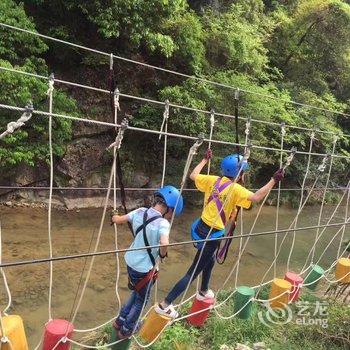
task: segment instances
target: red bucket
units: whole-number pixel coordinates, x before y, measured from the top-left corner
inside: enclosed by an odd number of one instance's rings
[[[290,301],[294,301],[298,300],[301,287],[301,286],[303,283],[303,278],[297,274],[293,272],[287,272],[284,279],[292,284],[291,293],[289,296]]]
[[[190,314],[195,313],[197,314],[192,315],[187,318],[188,322],[192,325],[199,327],[203,326],[209,314],[211,306],[215,305],[215,298],[207,298],[203,300],[198,300],[196,297],[193,302],[192,306],[190,310]],[[202,312],[197,312],[200,311],[203,310]]]
[[[59,319],[55,319],[50,321],[46,324],[45,329],[43,344],[43,350],[51,350],[55,347],[55,350],[68,350],[70,347],[70,342],[62,340],[63,337],[67,337],[70,338],[74,330],[74,326],[69,322],[65,320]],[[59,345],[56,344],[59,343]]]

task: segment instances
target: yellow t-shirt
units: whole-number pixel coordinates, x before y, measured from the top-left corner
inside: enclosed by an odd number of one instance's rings
[[[214,200],[211,200],[208,204],[208,199],[212,193],[215,183],[219,177],[210,175],[203,175],[199,174],[195,180],[195,184],[198,190],[205,193],[205,205],[202,213],[201,218],[207,225],[216,229],[221,230],[225,228],[218,211],[217,206]],[[251,201],[247,200],[253,193],[237,183],[226,187],[219,195],[219,198],[224,207],[224,212],[226,216],[226,220],[228,221],[233,211],[235,211],[237,206],[247,209],[251,206]],[[222,177],[219,186],[230,180],[226,177]]]

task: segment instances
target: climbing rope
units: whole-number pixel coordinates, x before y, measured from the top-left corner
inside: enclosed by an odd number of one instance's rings
[[[123,137],[123,135],[128,126],[127,119],[122,122],[120,137],[118,138],[119,133],[117,133],[116,139],[113,145],[113,159],[117,158],[117,152],[119,151]],[[121,307],[121,299],[119,293],[119,289],[118,289],[120,277],[120,262],[119,255],[120,254],[116,253],[116,274],[115,291],[118,304],[119,311]],[[118,111],[120,111],[119,96],[119,91],[116,87],[114,90],[113,99],[114,123],[117,124],[118,122]],[[117,209],[117,176],[116,171],[114,171],[113,178],[113,208],[115,212]],[[115,249],[118,250],[118,229],[115,223],[113,225],[114,235]],[[110,67],[111,72],[114,83],[110,84],[115,85],[113,70],[113,58],[112,56]]]
[[[335,153],[335,149],[338,138],[339,137],[335,136],[333,142],[332,152],[330,156],[330,163],[326,181],[325,189],[326,187],[327,189],[329,182],[332,169],[333,161],[333,156]],[[318,220],[318,224],[320,224],[323,216],[323,212],[324,206],[326,200],[326,196],[327,190],[324,190],[323,193],[320,210]],[[311,254],[311,260],[313,260],[315,252],[315,243],[311,249],[312,253]],[[315,238],[315,242],[317,239],[319,234],[319,230],[317,230],[316,233]]]
[[[161,187],[165,186],[164,185],[166,169],[167,157],[167,141],[168,137],[166,134],[168,131],[169,107],[169,100],[166,100],[164,104],[163,122],[161,126],[160,131],[161,132],[165,131],[164,139],[163,158],[163,167],[162,172]],[[161,139],[162,135],[160,132],[159,137],[159,142]]]
[[[110,195],[112,184],[115,169],[116,161],[116,157],[114,157],[109,179],[107,192],[106,197],[99,229],[96,240],[93,252],[97,252],[102,232],[104,222],[106,214],[108,203],[108,199]],[[92,256],[85,280],[84,284],[81,291],[79,299],[75,308],[75,310],[71,319],[72,325],[74,322],[81,304],[91,273],[95,258],[96,255]],[[124,133],[128,124],[124,123],[124,126],[120,128],[117,135],[116,140],[113,144],[113,147],[116,147],[116,150],[120,148]]]
[[[349,183],[348,186],[347,193],[347,197],[346,201],[344,217],[345,221],[348,216],[349,207],[350,201],[350,194]],[[340,256],[340,253],[341,247],[343,243],[346,227],[346,225],[344,225],[341,236],[337,252],[337,257],[339,260]],[[350,244],[350,239],[349,242]]]
[[[215,124],[215,111],[212,109],[210,113],[210,131],[209,135],[208,148],[211,149],[212,145],[213,132]],[[207,175],[211,174],[210,173],[211,167],[211,158],[208,159],[207,170]]]
[[[52,236],[51,231],[52,204],[53,184],[54,171],[53,158],[52,129],[52,117],[51,115],[53,111],[53,101],[54,83],[55,81],[54,74],[51,74],[48,83],[48,88],[47,95],[49,98],[49,114],[50,112],[49,121],[49,148],[50,170],[50,177],[49,184],[50,188],[49,193],[48,216],[48,233],[49,251],[49,255],[51,259],[53,255]],[[53,277],[53,263],[54,262],[50,261],[49,266],[49,286],[48,309],[49,321],[52,320],[52,299]]]
[[[11,307],[12,303],[12,298],[11,293],[7,280],[5,272],[2,267],[1,269],[0,267],[0,271],[2,275],[4,284],[8,299],[8,302],[4,310],[0,311],[1,314],[1,312],[5,315],[7,315],[7,312],[10,307]],[[0,224],[0,265],[2,262],[2,232],[1,221]],[[4,334],[3,331],[2,334]]]
[[[276,255],[273,261],[270,266],[265,273],[261,280],[260,285],[262,284],[272,267],[273,267],[281,252],[283,244],[287,236],[287,233],[289,233],[292,229],[294,225],[295,220],[297,220],[299,216],[306,204],[308,200],[320,177],[324,170],[326,165],[326,161],[328,160],[328,155],[323,158],[323,159],[321,164],[318,169],[318,173],[310,190],[304,201],[298,210],[296,215],[289,227],[288,230],[285,234],[280,243],[280,245]],[[259,291],[259,293],[261,288],[260,286]]]
[[[347,185],[348,190],[344,192],[339,201],[332,214],[328,219],[326,225],[322,230],[317,236],[317,238],[315,238],[313,246],[312,245],[313,250],[311,249],[310,249],[305,261],[305,263],[301,270],[302,274],[304,270],[308,263],[309,258],[311,258],[310,265],[314,265],[314,255],[312,258],[312,252],[321,238],[323,234],[326,230],[327,229],[327,225],[329,225],[333,219],[333,218],[337,212],[345,197],[347,194],[347,206],[348,204],[349,193],[350,179]],[[343,227],[341,227],[335,235],[334,234],[331,243],[336,238],[337,234],[345,228],[345,224]],[[325,251],[329,248],[329,244],[324,250],[320,257],[322,257]],[[345,223],[347,222],[348,216],[346,216],[345,219]],[[338,253],[341,252],[339,248]],[[320,258],[319,258],[318,262],[322,259]],[[347,215],[347,211],[346,210],[346,214]],[[337,253],[337,257],[339,257],[338,255]]]
[[[3,277],[3,280],[4,284],[8,297],[8,303],[6,307],[3,311],[1,309],[0,312],[0,329],[1,333],[0,344],[0,349],[2,348],[2,344],[8,344],[10,348],[10,350],[13,350],[12,345],[9,339],[6,335],[5,329],[3,321],[3,313],[6,317],[6,311],[8,310],[12,303],[11,295],[5,273],[2,268],[0,270]],[[1,221],[0,224],[0,264],[2,261],[2,240]]]
[[[281,186],[281,182],[279,182],[278,185],[277,199],[276,208],[276,217],[275,226],[276,232],[279,228],[279,216],[280,202]],[[282,150],[284,147],[284,138],[286,133],[285,122],[281,123],[281,136],[280,149]],[[275,258],[277,254],[278,244],[278,236],[279,235],[275,234],[274,241],[274,256]],[[276,260],[273,267],[274,271],[274,278],[277,274],[277,258]],[[282,168],[283,157],[282,156],[282,151],[280,154],[280,168]]]
[[[20,118],[17,121],[8,123],[7,126],[7,130],[0,134],[0,140],[13,133],[15,130],[20,128],[25,125],[25,123],[29,121],[31,119],[33,112],[33,106],[31,102],[29,102],[25,107],[24,112]]]
[[[304,191],[306,182],[309,172],[311,160],[311,154],[309,154],[306,168],[302,183],[300,195],[299,205],[298,209],[299,211],[303,203]],[[287,271],[289,271],[291,256],[292,258],[293,251],[294,249],[296,236],[295,231],[293,231],[292,242],[289,254],[288,253],[287,264]],[[310,137],[309,149],[309,153],[311,153],[315,137],[315,133],[316,132],[312,131]],[[293,229],[294,227],[294,230],[297,226],[299,217],[297,217],[294,223]]]

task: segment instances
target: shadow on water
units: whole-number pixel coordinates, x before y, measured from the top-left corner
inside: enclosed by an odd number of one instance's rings
[[[11,313],[21,315],[24,319],[31,349],[39,340],[48,317],[48,292],[49,274],[48,263],[18,267],[7,268],[6,271],[13,298],[13,305]],[[42,209],[16,208],[0,207],[3,238],[3,262],[15,261],[48,257],[47,220],[47,212]],[[91,277],[74,327],[84,329],[94,327],[112,318],[118,309],[115,291],[116,269],[116,255],[111,255],[96,258]],[[52,233],[53,241],[53,251],[55,256],[81,253],[88,250],[92,234],[97,234],[102,209],[87,209],[79,211],[53,211]],[[69,318],[84,262],[84,258],[68,261],[61,261],[54,263],[52,311],[54,318]],[[274,235],[251,238],[240,264],[238,284],[257,285],[273,260]],[[159,282],[158,298],[163,297],[173,283],[185,273],[195,253],[195,249],[192,245],[174,247],[170,248],[169,257],[161,266],[161,274]],[[316,230],[296,232],[296,242],[291,264],[293,271],[298,271],[304,263],[315,236]],[[200,214],[199,210],[187,210],[185,214],[176,220],[171,235],[171,241],[189,240],[189,228],[192,220]],[[216,265],[211,285],[214,290],[222,287],[222,284],[232,269],[234,258],[232,252],[238,247],[238,239],[232,243],[230,253],[224,265]],[[275,230],[276,207],[265,207],[253,232]],[[317,225],[319,207],[306,207],[300,218],[298,226]],[[114,249],[114,231],[106,219],[99,249],[104,250]],[[286,272],[286,261],[291,245],[291,236],[287,237],[277,264],[279,277]],[[340,234],[327,251],[321,263],[326,268],[334,261],[338,247]],[[123,301],[128,293],[123,255],[120,254],[121,274],[118,289]],[[287,228],[294,218],[296,211],[283,207],[280,210],[280,228]],[[317,246],[315,255],[317,259],[338,228],[328,228]],[[128,248],[132,239],[127,227],[118,227],[119,248]],[[248,233],[257,212],[257,207],[243,214],[243,232]],[[8,303],[2,282],[0,286],[1,307]],[[344,207],[337,214],[333,222],[344,222]],[[234,284],[234,275],[227,284],[226,288],[232,288]],[[332,211],[332,207],[327,207],[324,223]],[[273,274],[268,274],[267,281],[271,278]],[[192,287],[188,295],[194,291]],[[279,240],[284,236],[280,233]]]

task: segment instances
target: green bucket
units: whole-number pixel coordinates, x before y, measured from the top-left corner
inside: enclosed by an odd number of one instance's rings
[[[234,299],[234,312],[237,313],[237,317],[241,319],[247,319],[251,316],[252,310],[252,300],[249,300],[254,297],[255,293],[254,289],[245,286],[241,286],[237,288]]]
[[[131,338],[129,338],[124,340],[123,340],[115,344],[110,346],[110,349],[115,350],[128,350],[131,344]],[[112,333],[111,340],[110,342],[112,343],[118,340],[119,340],[117,333],[114,327],[112,327]]]
[[[313,291],[315,290],[322,276],[323,276],[325,272],[322,267],[321,267],[318,265],[314,265],[312,269],[309,273],[305,279],[304,284],[307,288]]]

